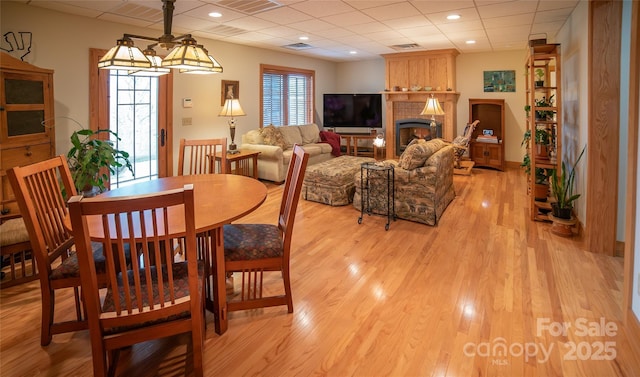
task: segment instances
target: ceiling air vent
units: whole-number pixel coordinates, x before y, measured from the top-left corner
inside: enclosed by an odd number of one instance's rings
[[[287,45],[282,46],[282,47],[295,50],[302,50],[312,48],[312,46],[308,44],[300,42],[299,43],[295,43]]]
[[[418,44],[414,43],[409,43],[405,44],[401,44],[389,46],[392,48],[396,50],[407,50],[420,48],[420,46]]]
[[[202,31],[222,36],[235,36],[247,32],[246,30],[229,26],[221,25],[219,25],[212,28],[206,29]]]
[[[123,4],[114,10],[109,13],[116,14],[120,16],[124,16],[152,22],[159,22],[163,20],[163,11],[160,9],[156,9],[128,2]]]
[[[217,2],[217,6],[218,5],[240,12],[250,15],[281,7],[283,6],[275,1],[267,0],[222,0]]]

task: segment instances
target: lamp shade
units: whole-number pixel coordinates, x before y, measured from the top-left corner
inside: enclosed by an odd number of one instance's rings
[[[428,100],[425,106],[420,114],[423,115],[443,115],[445,114],[439,103],[439,101],[432,95]]]
[[[214,68],[213,60],[209,57],[206,51],[202,47],[197,45],[196,41],[192,38],[185,38],[180,44],[172,49],[162,62],[162,67],[168,67],[188,70],[193,69],[210,69]]]
[[[238,99],[226,99],[219,116],[231,117],[238,116],[242,116],[246,115],[241,107]]]
[[[151,61],[146,57],[140,49],[134,45],[133,41],[129,38],[124,38],[119,40],[118,39],[116,46],[112,47],[100,60],[98,63],[98,67],[103,69],[118,70],[131,70],[134,68],[151,68]]]
[[[213,62],[213,68],[200,68],[184,69],[180,69],[179,71],[180,73],[199,74],[212,74],[221,73],[223,72],[223,68],[217,60],[210,55],[208,55],[209,59]]]

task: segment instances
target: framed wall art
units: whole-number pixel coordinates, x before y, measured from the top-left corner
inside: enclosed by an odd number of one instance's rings
[[[501,71],[483,71],[483,80],[484,92],[515,92],[515,70],[505,70]]]
[[[221,80],[221,105],[224,105],[225,100],[233,98],[239,99],[239,81]]]

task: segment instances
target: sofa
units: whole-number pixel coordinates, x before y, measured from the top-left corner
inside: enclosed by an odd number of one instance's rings
[[[240,149],[262,152],[258,155],[258,178],[276,182],[283,182],[286,177],[287,168],[291,157],[293,144],[301,145],[304,150],[309,153],[308,166],[329,160],[333,157],[331,144],[320,142],[320,129],[315,123],[297,126],[282,126],[276,127],[272,125],[248,132],[242,135]]]
[[[436,225],[446,208],[455,196],[453,183],[454,149],[450,144],[440,139],[434,139],[427,141],[420,139],[415,139],[408,145],[398,161],[392,160],[387,160],[383,163],[393,165],[394,169],[395,201],[395,210],[397,218],[413,221],[430,225]],[[369,203],[371,212],[379,214],[386,214],[387,209],[386,186],[386,175],[377,175],[369,174]],[[353,206],[360,211],[362,202],[361,189],[361,175],[359,171],[355,176],[355,193],[353,201]]]

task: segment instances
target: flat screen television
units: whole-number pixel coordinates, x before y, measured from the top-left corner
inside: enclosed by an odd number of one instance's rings
[[[355,127],[378,128],[382,128],[382,98],[380,94],[324,94],[323,103],[324,107],[323,114],[323,127]]]

